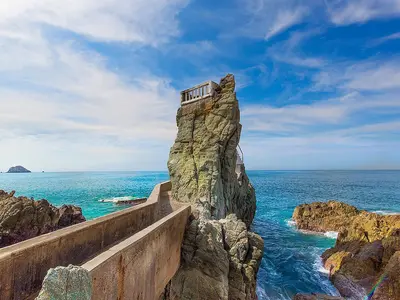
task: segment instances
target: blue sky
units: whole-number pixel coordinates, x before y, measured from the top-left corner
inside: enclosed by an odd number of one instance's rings
[[[151,0],[15,0],[0,3],[0,169],[5,170],[12,165],[21,164],[34,170],[59,171],[84,170],[165,170],[170,147],[176,134],[175,116],[179,103],[179,91],[209,79],[216,81],[227,73],[233,73],[237,81],[237,95],[240,101],[243,130],[241,141],[248,169],[400,169],[400,0],[302,0],[233,0],[229,1]]]

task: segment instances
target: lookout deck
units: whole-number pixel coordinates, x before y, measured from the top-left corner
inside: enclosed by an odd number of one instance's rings
[[[212,81],[208,81],[201,84],[200,84],[188,89],[181,92],[181,105],[185,105],[191,103],[210,97],[214,96],[215,89],[218,85],[218,84]]]

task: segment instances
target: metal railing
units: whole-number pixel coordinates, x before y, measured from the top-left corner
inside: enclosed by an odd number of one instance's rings
[[[239,144],[237,146],[237,156],[238,154],[237,164],[244,164],[244,155],[242,150]]]
[[[212,81],[207,81],[209,82],[206,82],[181,92],[181,105],[183,105],[191,103],[211,96],[214,94],[215,88],[217,85],[216,83]]]

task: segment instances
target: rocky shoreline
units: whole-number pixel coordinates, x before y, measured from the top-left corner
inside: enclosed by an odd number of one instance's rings
[[[296,223],[296,227],[301,230],[306,230],[320,233],[322,232],[335,231],[339,233],[335,246],[322,253],[323,266],[329,271],[331,281],[345,299],[361,300],[370,295],[368,299],[377,300],[400,300],[400,271],[398,267],[400,263],[400,215],[380,215],[362,210],[342,202],[335,201],[317,202],[299,205],[293,213],[293,219]],[[327,296],[323,298],[316,298],[312,295],[298,295],[293,299],[332,299]]]
[[[85,221],[81,208],[73,205],[64,205],[59,208],[52,205],[45,199],[36,201],[25,197],[15,197],[15,190],[10,193],[0,190],[0,248],[7,246],[50,232],[72,225],[80,223]]]

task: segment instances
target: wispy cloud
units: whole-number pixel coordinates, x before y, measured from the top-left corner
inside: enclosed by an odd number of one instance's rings
[[[274,36],[280,33],[294,25],[300,23],[307,14],[308,10],[304,7],[298,7],[293,10],[289,10],[289,9],[279,11],[276,17],[267,32],[265,36],[265,39],[269,39]]]
[[[44,24],[75,32],[97,40],[132,42],[137,42],[158,45],[179,34],[179,28],[176,16],[178,11],[188,4],[188,0],[137,0],[133,1],[123,0],[117,2],[106,0],[89,0],[83,1],[79,0],[63,1],[31,0],[33,1],[2,1],[0,5],[0,26],[2,27],[6,24],[14,24],[24,22],[28,24]]]
[[[400,32],[396,32],[398,33],[394,33],[374,40],[369,43],[370,46],[377,46],[389,41],[396,40],[400,39]]]
[[[302,53],[300,49],[303,43],[308,39],[316,35],[321,33],[321,31],[313,29],[308,31],[296,31],[291,34],[288,39],[278,43],[268,48],[267,53],[269,57],[276,61],[291,65],[302,67],[311,68],[320,68],[327,64],[327,63],[323,58],[308,56]]]
[[[342,0],[336,1],[328,0],[324,0],[332,22],[337,25],[346,25],[354,23],[362,23],[372,19],[390,17],[396,16],[400,14],[400,0],[354,0],[350,1]]]
[[[400,60],[396,59],[377,59],[373,58],[365,61],[351,62],[330,65],[323,71],[314,75],[314,80],[315,84],[314,89],[319,90],[330,89],[334,88],[347,89],[361,91],[379,91],[400,89]]]

